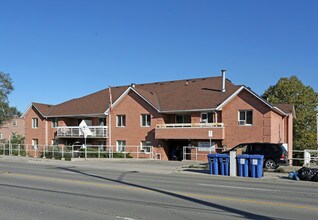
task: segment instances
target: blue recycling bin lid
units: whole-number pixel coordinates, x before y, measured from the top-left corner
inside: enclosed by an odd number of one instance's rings
[[[264,158],[264,156],[262,155],[249,155],[249,158],[252,159],[260,159],[260,160]]]
[[[229,158],[229,155],[227,154],[219,154],[218,157],[221,158]]]
[[[215,158],[219,157],[220,154],[208,154],[207,157],[210,158]]]
[[[250,157],[250,155],[246,154],[240,154],[242,155],[237,155],[237,158],[240,159],[240,158],[249,159]]]

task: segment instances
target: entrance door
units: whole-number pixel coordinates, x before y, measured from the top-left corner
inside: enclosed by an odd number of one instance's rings
[[[188,146],[190,143],[190,141],[184,140],[170,140],[169,142],[168,140],[169,154],[169,160],[176,160],[180,161],[183,160],[183,148],[184,146]]]

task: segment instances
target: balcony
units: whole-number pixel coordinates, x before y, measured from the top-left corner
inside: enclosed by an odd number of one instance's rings
[[[217,139],[221,140],[224,139],[225,133],[224,123],[186,123],[184,124],[159,124],[156,126],[155,133],[155,138],[158,139],[192,139],[205,140],[210,138],[209,135],[209,131],[212,131],[213,134],[212,139]]]
[[[86,135],[86,138],[107,138],[108,136],[108,127],[106,126],[87,126],[83,127],[79,126],[66,126],[62,127],[57,127],[57,137],[60,138],[85,138]]]

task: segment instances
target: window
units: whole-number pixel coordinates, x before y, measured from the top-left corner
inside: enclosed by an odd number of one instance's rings
[[[150,153],[151,148],[152,146],[150,141],[141,141],[141,151],[148,153]]]
[[[117,115],[117,127],[125,127],[126,125],[126,116],[124,115]]]
[[[38,118],[32,118],[32,128],[38,128]]]
[[[176,115],[176,123],[182,123],[180,124],[185,123],[191,123],[191,116],[189,115]]]
[[[141,117],[141,126],[144,127],[150,127],[151,125],[151,118],[150,114],[142,114]]]
[[[12,125],[15,126],[17,126],[17,119],[13,119],[12,121]]]
[[[57,118],[53,118],[52,121],[52,126],[53,128],[58,127],[58,119]]]
[[[215,122],[215,114],[211,112],[204,112],[202,113],[201,114],[201,123],[211,123]]]
[[[38,149],[38,139],[32,139],[32,148],[34,149]]]
[[[101,126],[105,126],[106,122],[106,118],[98,118],[98,125]]]
[[[116,144],[116,151],[119,152],[125,152],[126,148],[126,141],[122,140],[118,140]]]
[[[251,110],[240,110],[239,113],[239,119],[238,124],[241,125],[252,125],[253,123],[253,111]]]

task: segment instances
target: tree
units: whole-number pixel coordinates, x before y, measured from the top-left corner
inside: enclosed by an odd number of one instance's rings
[[[12,145],[13,144],[24,144],[25,137],[19,134],[17,134],[16,132],[14,133],[13,134],[10,141]]]
[[[5,121],[11,118],[15,115],[21,115],[17,110],[15,107],[10,107],[9,104],[8,95],[14,90],[13,83],[9,75],[10,74],[5,73],[0,71],[0,124],[1,124]]]
[[[305,86],[296,76],[292,76],[289,78],[280,78],[276,85],[269,87],[262,96],[264,99],[273,104],[294,104],[295,109],[296,113],[296,117],[294,121],[293,134],[293,140],[294,146],[292,147],[296,150],[300,150],[313,148],[317,148],[316,137],[316,118],[318,102],[318,93],[315,92],[313,88],[309,86]]]

